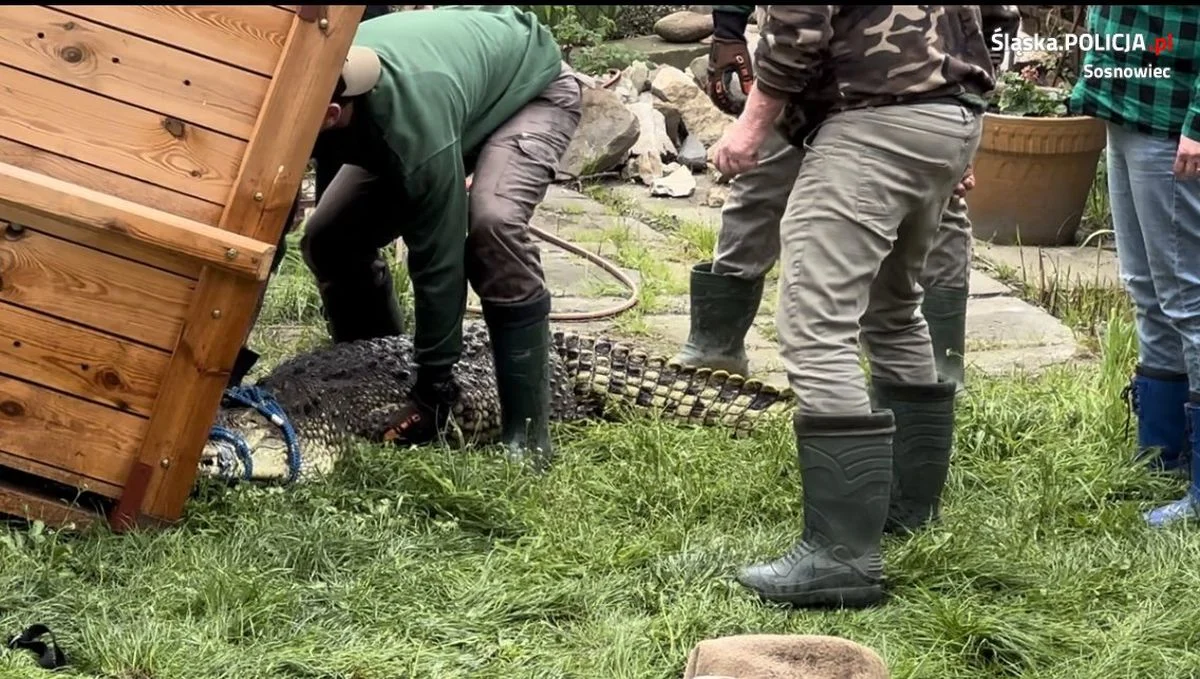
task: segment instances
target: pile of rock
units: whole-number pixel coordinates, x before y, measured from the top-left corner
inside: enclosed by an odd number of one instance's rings
[[[708,171],[711,150],[734,118],[722,112],[712,104],[695,75],[670,66],[655,66],[639,61],[605,79],[604,86],[585,89],[583,114],[578,130],[560,165],[560,172],[568,178],[618,173],[624,178],[647,185],[651,195],[690,197],[697,186],[694,174]]]

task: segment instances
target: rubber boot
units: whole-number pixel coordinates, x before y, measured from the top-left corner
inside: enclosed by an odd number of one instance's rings
[[[690,278],[690,327],[688,339],[680,352],[671,361],[687,368],[709,368],[713,370],[724,370],[732,374],[748,376],[749,364],[744,345],[745,338],[757,314],[762,297],[764,282],[762,278],[751,281],[727,275],[711,273],[712,262],[704,262],[693,266]]]
[[[1130,397],[1132,409],[1138,421],[1137,442],[1138,449],[1137,460],[1143,460],[1155,471],[1171,472],[1186,476],[1189,465],[1186,417],[1184,407],[1190,398],[1187,374],[1163,373],[1138,365],[1126,391]]]
[[[536,471],[544,471],[555,456],[549,433],[550,395],[550,372],[549,357],[551,340],[548,317],[550,312],[550,297],[547,293],[534,301],[519,305],[483,304],[483,310],[491,341],[501,412],[501,440],[511,459],[530,463]]]
[[[935,357],[936,370],[941,381],[954,383],[960,391],[965,385],[965,371],[964,367],[966,324],[966,313],[969,291],[965,288],[931,287],[925,290],[922,312],[928,324]]]
[[[739,572],[736,580],[764,600],[804,607],[835,607],[858,608],[872,605],[883,599],[883,579],[880,546],[888,510],[892,471],[892,438],[896,424],[890,411],[880,411],[868,416],[824,416],[796,414],[794,423],[803,488],[804,528],[801,540],[789,553],[772,562],[748,566]]]
[[[260,354],[244,346],[239,351],[232,368],[226,389],[241,386],[246,377],[260,358]]]
[[[948,474],[954,437],[956,385],[952,382],[941,382],[934,384],[901,384],[876,379],[871,382],[876,408],[892,410],[896,429],[893,446],[893,478],[890,506],[884,532],[902,534],[916,531],[939,518],[941,498]]]
[[[1188,431],[1190,465],[1190,482],[1185,496],[1177,501],[1150,511],[1145,514],[1145,520],[1152,528],[1159,528],[1185,521],[1200,518],[1200,394],[1193,393],[1190,401],[1184,408]]]
[[[339,343],[401,335],[404,331],[403,313],[396,295],[391,274],[386,262],[379,260],[373,264],[369,277],[364,280],[333,281],[317,284],[329,333],[334,343]]]

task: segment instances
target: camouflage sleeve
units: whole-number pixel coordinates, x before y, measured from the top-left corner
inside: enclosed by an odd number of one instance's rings
[[[766,5],[765,19],[760,29],[762,36],[756,55],[757,86],[763,93],[776,98],[786,98],[804,91],[817,72],[824,53],[833,37],[832,19],[839,6],[789,5]]]

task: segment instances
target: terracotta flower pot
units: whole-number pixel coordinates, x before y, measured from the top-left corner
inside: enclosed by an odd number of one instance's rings
[[[1001,245],[1061,246],[1072,243],[1081,222],[1090,190],[1094,183],[1100,154],[1106,145],[1106,129],[1103,121],[1089,117],[1036,118],[987,113],[985,117],[981,143],[974,162],[976,186],[967,196],[975,238]]]

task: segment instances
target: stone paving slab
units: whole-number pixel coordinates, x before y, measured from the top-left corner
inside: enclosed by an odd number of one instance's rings
[[[1081,353],[1073,333],[1049,313],[1014,296],[1012,288],[977,268],[972,273],[967,325],[967,362],[974,368],[989,374],[1006,374],[1014,370],[1034,371],[1077,358]],[[612,240],[614,233],[655,254],[670,265],[685,285],[687,261],[680,258],[680,246],[675,237],[658,231],[637,219],[617,214],[614,209],[580,193],[556,185],[538,211],[534,224],[579,246],[613,259],[617,247]],[[579,323],[562,323],[558,327],[586,334],[611,336],[669,358],[685,342],[690,324],[686,287],[678,294],[659,296],[657,309],[638,318],[634,314]],[[597,311],[618,305],[628,293],[606,272],[583,258],[542,242],[543,260],[557,311]],[[774,324],[774,287],[766,292],[755,326],[746,338],[753,376],[784,388],[787,382],[778,353]],[[629,184],[611,187],[616,195],[635,203],[642,212],[662,212],[718,227],[719,209],[701,205],[708,179],[697,176],[701,189],[690,199],[650,198],[647,187]],[[981,265],[997,249],[980,244]],[[622,266],[622,270],[637,282],[640,278],[637,271]],[[470,303],[478,304],[473,292]]]
[[[1115,249],[1098,248],[1093,244],[1083,247],[1069,246],[1058,248],[1042,248],[1031,246],[1000,246],[976,240],[976,256],[991,263],[1013,271],[1019,277],[1023,276],[1031,281],[1041,279],[1043,275],[1051,280],[1064,275],[1071,286],[1114,286],[1120,283]]]

